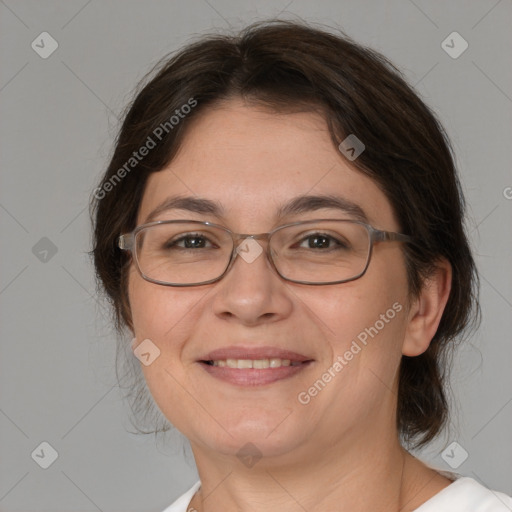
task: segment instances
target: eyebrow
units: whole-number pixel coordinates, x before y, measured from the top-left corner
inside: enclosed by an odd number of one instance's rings
[[[305,195],[294,198],[290,201],[278,209],[277,216],[280,219],[288,216],[301,214],[323,209],[334,209],[339,210],[357,220],[367,223],[369,218],[361,207],[355,203],[341,196],[327,195]],[[189,196],[173,196],[168,198],[155,208],[146,218],[145,223],[149,223],[162,213],[176,209],[202,214],[207,214],[212,215],[218,218],[222,218],[225,211],[220,203],[208,199]]]
[[[278,217],[285,217],[291,215],[304,213],[324,209],[334,209],[339,210],[357,220],[367,223],[368,218],[364,210],[357,204],[341,196],[329,195],[305,195],[293,199],[288,203],[281,207],[278,212]]]
[[[211,200],[189,196],[173,196],[168,198],[155,208],[146,218],[145,223],[148,223],[154,220],[160,214],[167,211],[176,209],[203,214],[209,214],[220,218],[223,214],[224,210],[220,204]]]

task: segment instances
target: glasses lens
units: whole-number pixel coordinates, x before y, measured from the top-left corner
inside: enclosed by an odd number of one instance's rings
[[[353,279],[361,274],[366,269],[370,248],[370,236],[366,226],[349,221],[320,221],[312,223],[308,223],[282,228],[274,233],[271,243],[273,260],[277,270],[283,277],[291,280],[312,283],[328,283]]]
[[[137,233],[136,242],[136,256],[141,273],[147,278],[161,283],[172,284],[196,284],[205,282],[215,279],[224,273],[227,267],[233,247],[232,239],[228,232],[221,229],[197,223],[182,222],[176,223],[160,224],[147,227]]]

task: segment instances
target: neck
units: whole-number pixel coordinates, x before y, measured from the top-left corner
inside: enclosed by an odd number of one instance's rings
[[[411,511],[440,489],[441,482],[437,479],[435,488],[431,485],[422,487],[419,480],[426,481],[426,471],[431,472],[431,480],[435,479],[437,475],[407,453],[400,445],[397,439],[390,443],[388,438],[371,443],[368,439],[349,447],[347,442],[342,446],[330,445],[328,450],[317,450],[306,458],[297,453],[294,457],[262,458],[251,468],[244,467],[236,457],[210,456],[193,446],[194,454],[202,485],[188,508],[200,512],[222,512],[232,510],[257,512],[278,509],[283,512],[305,510],[312,512],[329,510],[372,511]]]

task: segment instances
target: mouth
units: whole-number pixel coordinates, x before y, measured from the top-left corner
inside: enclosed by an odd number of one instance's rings
[[[312,364],[314,360],[298,353],[269,347],[254,348],[230,347],[231,348],[217,350],[207,355],[207,357],[198,361],[207,373],[214,378],[239,386],[255,386],[268,384],[294,376]]]
[[[294,366],[298,366],[305,363],[298,361],[292,361],[289,359],[271,358],[269,359],[257,359],[253,360],[249,359],[235,359],[217,360],[201,361],[201,362],[211,366],[226,367],[240,369],[247,369],[251,368],[258,369],[276,368]]]

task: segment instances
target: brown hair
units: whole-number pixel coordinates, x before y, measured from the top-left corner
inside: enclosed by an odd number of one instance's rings
[[[349,134],[355,134],[367,148],[353,163],[358,170],[372,178],[380,187],[390,202],[403,232],[413,236],[417,242],[404,246],[411,297],[416,295],[440,258],[447,258],[453,269],[452,290],[438,329],[427,351],[416,357],[403,357],[400,368],[397,425],[403,441],[419,447],[434,438],[445,424],[448,409],[444,386],[449,365],[446,358],[455,338],[479,319],[476,271],[463,224],[464,202],[449,143],[442,127],[434,115],[405,81],[398,70],[380,54],[356,44],[348,38],[296,22],[268,21],[250,26],[237,35],[210,35],[186,46],[170,58],[165,58],[143,81],[125,115],[110,163],[92,200],[91,213],[94,219],[94,261],[98,280],[113,305],[117,327],[132,327],[126,284],[129,255],[117,248],[117,237],[134,229],[147,177],[168,165],[175,155],[192,120],[219,101],[237,97],[264,105],[277,111],[318,110],[325,117],[335,147]],[[156,145],[142,158],[134,160],[134,152],[147,143],[149,137]]]

